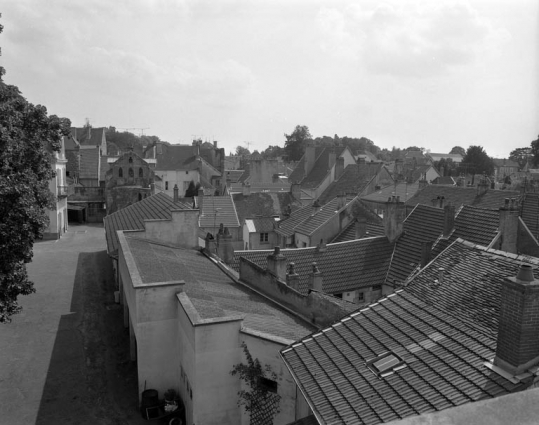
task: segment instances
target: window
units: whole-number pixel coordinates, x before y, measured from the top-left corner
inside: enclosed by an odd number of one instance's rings
[[[165,183],[165,190],[168,190],[169,188],[169,183],[167,180]]]
[[[381,285],[373,285],[372,287],[372,291],[381,291],[382,287],[381,289]]]
[[[132,168],[129,168],[129,177],[134,177],[134,172]]]
[[[140,166],[138,174],[141,179],[143,176],[143,170]]]
[[[142,195],[140,192],[138,195],[138,200],[141,201],[142,199]]]
[[[118,177],[121,177],[119,178],[123,177],[123,169],[120,167],[118,171]]]
[[[267,378],[263,377],[259,377],[259,379],[258,383],[260,388],[267,391],[275,393],[277,393],[278,384],[277,382]]]
[[[267,242],[269,241],[269,237],[268,233],[260,233],[260,242]]]
[[[358,295],[358,301],[360,302],[364,302],[364,294],[363,292],[359,292]]]

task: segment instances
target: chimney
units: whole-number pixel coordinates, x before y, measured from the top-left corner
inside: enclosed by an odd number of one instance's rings
[[[403,163],[401,159],[396,159],[395,162],[394,173],[397,175],[401,174],[403,169]]]
[[[321,253],[325,252],[327,251],[327,247],[326,244],[323,239],[321,239],[319,244],[316,247],[316,252]]]
[[[179,190],[177,184],[175,184],[173,190],[173,201],[174,203],[178,203],[179,201]]]
[[[431,241],[427,241],[429,242],[422,242],[421,245],[421,261],[420,265],[422,269],[423,268],[430,262],[431,258],[431,254],[433,242]]]
[[[344,159],[343,157],[340,157],[336,158],[336,159],[334,175],[334,180],[338,180],[342,175],[344,171]]]
[[[500,250],[512,253],[517,255],[518,237],[519,215],[519,210],[516,202],[514,198],[510,199],[506,197],[504,206],[499,209],[499,229],[501,236]]]
[[[481,196],[487,192],[489,188],[488,182],[485,174],[483,176],[480,180],[477,186],[477,195],[478,197]]]
[[[218,147],[218,142],[217,141],[213,141],[213,145],[216,150]]]
[[[335,164],[336,162],[336,157],[337,159],[336,152],[333,150],[332,149],[329,153],[328,158],[328,169],[331,170]]]
[[[314,290],[319,292],[323,292],[323,279],[322,274],[319,270],[316,262],[312,262],[312,271],[310,275],[309,276],[309,288],[310,290]]]
[[[444,196],[438,196],[438,207],[443,209],[445,204],[445,200]]]
[[[288,286],[295,290],[299,291],[299,276],[295,271],[295,264],[296,263],[292,262],[289,265],[289,270],[287,275],[286,276],[286,281]]]
[[[287,261],[285,256],[280,253],[280,247],[276,246],[273,253],[267,256],[267,270],[276,277],[280,280],[286,282],[287,277],[286,268]]]
[[[339,210],[344,207],[346,206],[346,194],[343,193],[337,196],[337,209]]]
[[[405,207],[403,202],[400,202],[400,198],[394,196],[389,198],[385,205],[385,210],[383,218],[383,223],[386,236],[391,244],[399,238],[403,231],[403,223],[405,216]]]
[[[298,201],[301,201],[301,187],[299,183],[293,183],[292,182],[290,191],[293,198]]]
[[[221,223],[219,232],[217,235],[217,254],[222,261],[229,265],[233,262],[234,252],[234,248],[232,244],[232,236],[229,231],[228,227],[224,227],[224,231]]]
[[[454,227],[455,215],[455,208],[453,205],[447,204],[444,208],[444,218],[443,237],[445,238],[449,237],[449,236],[452,231]]]
[[[200,154],[200,144],[198,140],[193,140],[192,144],[193,148],[193,155],[199,156]]]
[[[242,186],[243,196],[250,196],[251,192],[251,186],[249,183],[243,182],[242,181]]]
[[[203,206],[204,192],[203,188],[199,188],[198,193],[198,208],[201,215],[203,212]]]
[[[312,205],[313,209],[313,215],[320,211],[321,207],[321,206],[319,202],[317,198]]]
[[[308,142],[305,152],[304,157],[304,176],[307,176],[309,174],[313,167],[316,159],[316,149],[313,142]]]
[[[355,239],[360,239],[364,237],[366,235],[367,231],[367,221],[365,217],[361,216],[356,219],[355,226]]]
[[[213,254],[215,254],[217,250],[216,241],[213,235],[209,232],[208,232],[205,239],[205,249],[209,252]]]
[[[539,315],[539,281],[534,279],[532,266],[523,263],[519,269],[517,276],[506,278],[502,284],[501,301],[496,352],[494,364],[515,376],[520,374],[539,362]]]

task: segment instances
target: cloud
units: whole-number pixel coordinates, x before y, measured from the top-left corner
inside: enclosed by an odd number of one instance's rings
[[[510,36],[507,30],[495,27],[489,20],[483,17],[466,2],[431,2],[419,6],[382,4],[372,9],[366,9],[355,3],[341,10],[322,8],[318,14],[318,23],[325,40],[320,44],[322,49],[337,55],[346,55],[356,60],[372,73],[419,77],[438,75],[456,67],[473,63],[482,55],[494,53]]]

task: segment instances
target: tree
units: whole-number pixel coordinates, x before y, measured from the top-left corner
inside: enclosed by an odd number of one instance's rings
[[[454,146],[449,153],[450,154],[460,154],[463,158],[466,154],[466,153],[465,149],[459,146]]]
[[[265,150],[260,154],[265,158],[276,158],[285,154],[284,148],[283,148],[277,145],[273,146],[274,145],[271,145]]]
[[[277,374],[271,370],[269,365],[262,366],[258,359],[252,357],[245,342],[242,342],[241,346],[247,359],[247,364],[242,363],[234,365],[230,373],[233,376],[237,375],[249,389],[243,389],[238,392],[239,399],[238,406],[244,406],[246,412],[250,413],[252,417],[258,414],[267,406],[273,407],[272,417],[279,412],[278,405],[281,397],[273,389],[268,387],[267,382],[277,382]]]
[[[523,168],[526,164],[528,160],[532,155],[532,152],[531,148],[517,148],[510,152],[509,159],[513,161],[518,162],[519,166],[519,168]]]
[[[1,77],[4,73],[3,68],[0,72],[0,214],[2,218],[0,225],[0,323],[11,322],[11,316],[21,311],[16,297],[36,292],[27,275],[26,264],[32,260],[34,240],[42,236],[48,225],[47,208],[54,209],[54,198],[49,189],[49,181],[56,176],[51,164],[54,151],[59,151],[61,147],[61,137],[69,132],[70,122],[66,119],[61,119],[54,115],[48,116],[46,108],[40,105],[34,106],[23,97],[17,87],[5,84]]]
[[[483,149],[481,146],[470,146],[467,150],[462,162],[461,166],[465,166],[466,171],[474,174],[481,174],[492,175],[494,171],[494,164],[492,160]]]
[[[307,126],[303,126],[297,125],[294,130],[290,135],[285,134],[286,141],[285,144],[285,150],[289,160],[292,161],[296,161],[300,160],[304,153],[308,141],[313,139]]]
[[[236,148],[235,154],[238,156],[246,156],[251,154],[249,150],[249,149],[246,148],[239,145]]]
[[[532,162],[535,167],[539,165],[539,135],[538,138],[535,140],[531,142],[531,154],[533,155],[532,160]]]

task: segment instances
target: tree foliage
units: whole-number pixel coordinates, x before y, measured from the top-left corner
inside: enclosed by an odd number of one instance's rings
[[[509,159],[518,163],[519,164],[519,168],[523,168],[526,164],[528,162],[528,158],[532,158],[532,152],[531,148],[517,148],[510,152]]]
[[[69,132],[70,122],[66,119],[61,119],[54,115],[48,116],[46,108],[40,105],[34,106],[23,97],[17,87],[5,84],[0,77],[0,213],[2,218],[0,225],[0,322],[11,322],[11,316],[21,311],[16,297],[36,292],[27,274],[26,263],[31,261],[33,254],[33,246],[35,239],[41,237],[48,224],[47,208],[54,209],[54,198],[49,189],[49,181],[56,176],[51,164],[54,152],[61,148],[61,137]]]
[[[274,145],[271,145],[267,148],[261,153],[262,157],[267,159],[276,158],[284,155],[285,153],[285,149],[277,145],[273,146]]]
[[[468,173],[492,175],[494,171],[494,164],[492,160],[483,149],[481,146],[475,146],[473,145],[468,148],[464,157],[461,165],[465,167]]]
[[[285,134],[286,141],[285,144],[285,151],[290,161],[296,161],[300,160],[304,153],[308,141],[313,139],[307,126],[297,125],[294,130],[290,135]]]
[[[247,364],[241,363],[234,365],[230,373],[234,376],[238,375],[248,389],[241,389],[238,393],[238,406],[244,406],[246,412],[253,413],[262,409],[269,399],[277,406],[280,399],[279,395],[269,390],[266,386],[261,383],[261,378],[269,379],[273,381],[277,381],[277,374],[271,370],[269,365],[262,366],[259,360],[252,357],[245,342],[242,342],[241,346],[247,360]],[[279,410],[277,407],[273,414],[277,414]]]
[[[239,156],[247,156],[251,154],[251,152],[246,148],[240,145],[239,144],[236,148],[235,154]]]
[[[449,153],[450,154],[460,154],[463,158],[466,154],[466,150],[460,146],[454,146]]]
[[[534,167],[537,167],[539,164],[539,135],[538,138],[535,140],[531,142],[531,146],[532,162]]]

